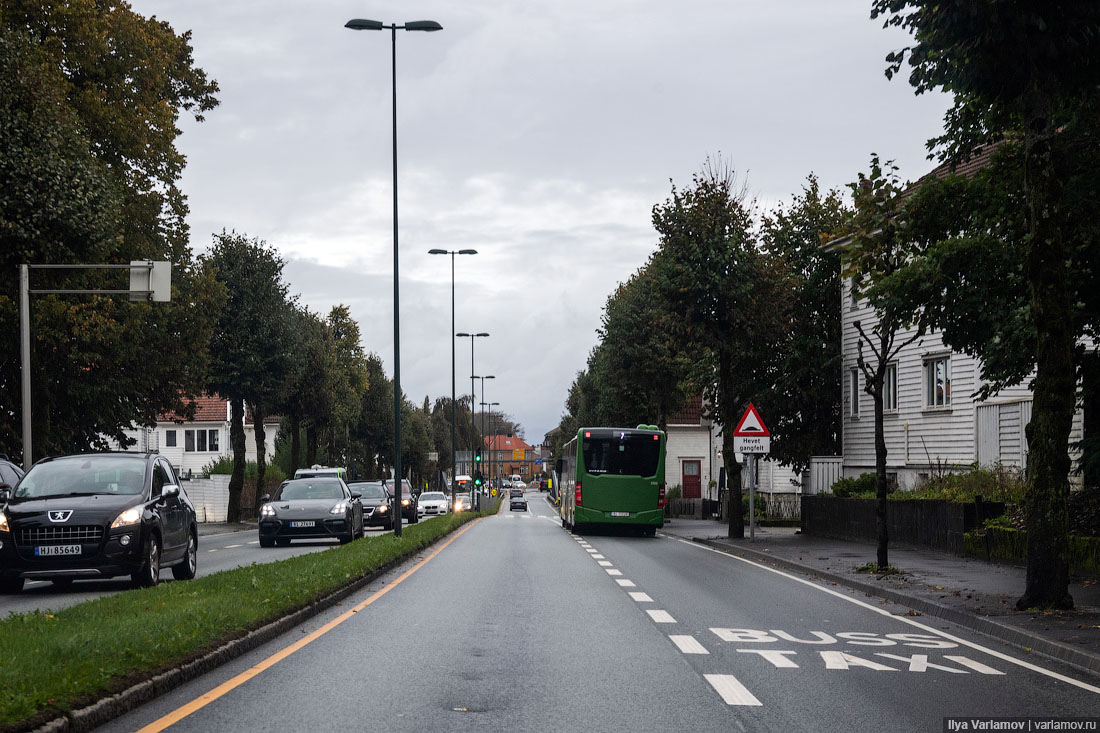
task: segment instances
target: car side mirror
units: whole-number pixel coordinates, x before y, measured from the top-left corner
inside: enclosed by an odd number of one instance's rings
[[[180,492],[180,486],[168,484],[163,486],[161,492],[161,499],[165,499],[179,496]]]
[[[262,502],[269,502],[271,498],[270,494],[263,494],[260,498],[261,503]]]
[[[360,492],[352,492],[350,496],[354,499],[361,499],[362,495]]]
[[[12,488],[10,484],[4,483],[0,483],[0,501],[6,502],[10,500],[12,493]]]

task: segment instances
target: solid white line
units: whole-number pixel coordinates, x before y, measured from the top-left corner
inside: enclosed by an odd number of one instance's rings
[[[676,621],[666,610],[647,610],[647,613],[655,623],[676,623]]]
[[[636,587],[636,585],[633,581],[619,578],[615,580],[620,586],[625,587]]]
[[[670,635],[669,637],[682,653],[687,654],[692,654],[709,655],[709,651],[696,639],[692,636],[688,635]]]
[[[797,582],[857,605],[874,612],[990,655],[994,657],[1094,693],[1100,694],[1100,688],[1060,674],[998,651],[947,633],[904,616],[897,616],[888,611],[813,582],[730,553],[682,539],[677,540],[682,543],[728,557]]]
[[[726,703],[730,705],[753,706],[762,706],[761,702],[754,696],[732,675],[704,674],[704,677],[720,695]]]
[[[638,602],[653,602],[653,600],[647,593],[643,592],[634,591],[629,593],[632,599]]]

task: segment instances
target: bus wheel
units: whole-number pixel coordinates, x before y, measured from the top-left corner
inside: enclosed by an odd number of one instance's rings
[[[644,527],[642,530],[642,535],[648,537],[654,537],[656,534],[656,527],[649,526],[651,527]]]

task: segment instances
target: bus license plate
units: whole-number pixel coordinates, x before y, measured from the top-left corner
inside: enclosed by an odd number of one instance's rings
[[[631,513],[627,512],[610,512],[610,516],[615,517],[629,517]]]
[[[34,551],[35,556],[81,555],[81,545],[76,545],[37,546]]]
[[[315,521],[290,521],[290,528],[309,528],[315,526]]]

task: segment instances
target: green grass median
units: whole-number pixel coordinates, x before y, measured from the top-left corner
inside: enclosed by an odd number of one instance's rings
[[[317,601],[382,568],[425,548],[473,519],[497,512],[497,505],[483,511],[444,515],[404,527],[400,539],[390,534],[367,538],[321,552],[225,571],[186,582],[172,582],[89,601],[51,613],[12,614],[0,621],[0,730],[17,730],[78,708],[200,656]]]

